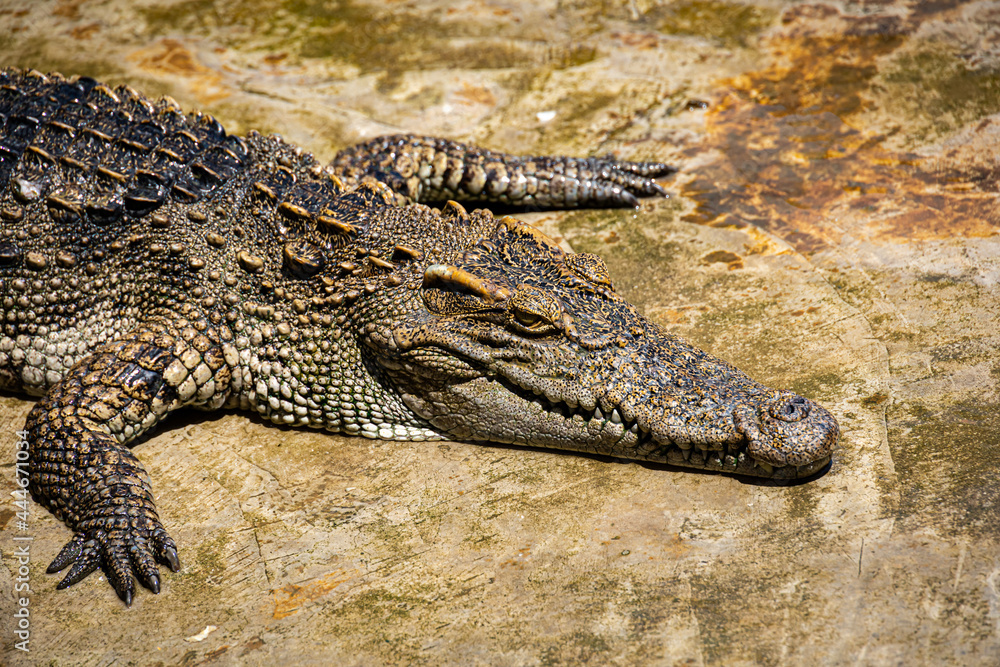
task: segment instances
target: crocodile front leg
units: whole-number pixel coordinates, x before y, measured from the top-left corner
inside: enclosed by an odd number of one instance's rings
[[[158,519],[148,475],[127,445],[152,428],[171,411],[188,404],[216,405],[224,401],[231,374],[219,346],[191,327],[176,333],[165,328],[108,344],[73,367],[28,414],[26,428],[29,445],[29,489],[34,497],[76,532],[49,567],[49,574],[73,565],[57,588],[72,586],[100,567],[122,600],[130,606],[135,590],[133,571],[147,588],[157,594],[160,584],[157,560],[176,571],[180,568],[176,546]]]
[[[610,157],[577,158],[565,157],[532,157],[514,156],[444,139],[403,135],[381,137],[343,150],[335,157],[332,166],[344,176],[360,180],[368,176],[376,178],[415,202],[441,202],[449,199],[543,208],[565,208],[638,205],[637,196],[665,195],[666,191],[653,179],[673,173],[674,169],[665,163],[620,161]]]

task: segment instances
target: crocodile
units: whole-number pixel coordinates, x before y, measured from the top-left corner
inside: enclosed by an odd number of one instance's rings
[[[186,114],[169,98],[150,100],[129,87],[113,88],[91,79],[7,68],[0,73],[0,388],[40,397],[27,417],[16,467],[19,484],[74,532],[47,572],[69,570],[57,588],[74,585],[99,568],[127,606],[140,584],[158,594],[161,564],[179,570],[177,546],[158,519],[150,478],[130,449],[175,409],[246,409],[274,422],[388,440],[451,439],[556,448],[745,475],[795,479],[813,475],[828,466],[840,429],[830,412],[805,397],[759,384],[735,367],[684,342],[643,316],[616,292],[606,265],[596,254],[573,254],[528,224],[481,209],[469,213],[456,199],[515,207],[635,206],[638,197],[665,194],[656,179],[672,171],[666,164],[597,158],[519,157],[431,137],[387,136],[343,151],[328,165],[273,135],[231,136],[208,114]]]

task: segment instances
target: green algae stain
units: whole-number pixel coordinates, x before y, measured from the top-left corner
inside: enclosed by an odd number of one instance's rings
[[[374,620],[387,621],[409,617],[413,609],[424,604],[424,601],[418,598],[392,593],[384,589],[371,589],[361,594],[353,599],[342,608],[344,615],[351,615],[351,612],[357,612],[358,616]]]
[[[226,569],[226,560],[223,552],[229,541],[229,535],[221,534],[214,538],[204,541],[197,546],[196,551],[195,566],[199,573],[199,578],[204,579],[222,574]]]
[[[681,251],[679,244],[664,240],[651,241],[650,236],[657,236],[656,227],[671,221],[679,204],[672,201],[660,204],[656,220],[646,220],[650,216],[625,210],[580,210],[566,213],[559,223],[559,231],[569,242],[576,252],[588,252],[598,254],[607,264],[615,285],[628,299],[641,301],[642,286],[647,285],[657,293],[662,293],[661,281],[665,278],[648,270],[651,265],[669,272]],[[636,224],[641,216],[643,225]]]
[[[300,55],[305,58],[329,59],[357,66],[363,72],[426,69],[441,67],[458,67],[472,69],[523,67],[532,61],[531,55],[521,47],[508,42],[496,42],[479,34],[481,27],[465,24],[443,24],[423,16],[402,12],[383,12],[345,2],[333,4],[314,0],[294,0],[285,4],[288,11],[297,18],[308,36],[300,45]],[[470,43],[454,43],[455,39],[469,39]]]
[[[881,96],[888,112],[908,118],[907,135],[912,143],[917,143],[946,135],[965,125],[1000,111],[1000,69],[987,67],[975,68],[943,46],[928,45],[919,50],[899,54],[887,67],[879,79],[884,91]]]
[[[690,0],[672,3],[656,12],[659,18],[657,29],[665,34],[699,36],[716,41],[727,47],[746,47],[749,41],[771,25],[777,13],[769,9],[741,4],[711,0]]]
[[[42,72],[58,72],[68,76],[85,71],[89,76],[112,85],[127,82],[126,70],[118,64],[102,58],[101,54],[84,51],[69,52],[43,40],[32,39],[26,32],[20,35],[2,34],[5,41],[3,49],[4,65],[15,65],[19,67],[36,69]]]
[[[890,447],[898,479],[907,481],[899,488],[900,498],[895,517],[909,530],[915,531],[929,526],[953,536],[963,536],[979,539],[1000,534],[1000,474],[996,465],[1000,428],[1000,405],[981,400],[964,400],[943,404],[914,401],[894,405],[887,416]]]
[[[847,379],[842,374],[835,372],[818,372],[807,376],[794,378],[786,388],[802,396],[815,400],[827,399],[831,400],[844,395],[845,388],[848,383]]]
[[[378,664],[428,664],[426,658],[421,649],[424,641],[420,637],[428,631],[424,626],[432,622],[435,616],[427,613],[428,601],[422,597],[397,593],[381,588],[367,590],[340,606],[327,606],[325,614],[335,620],[328,628],[329,634],[340,637],[350,642],[357,656],[378,657]]]
[[[229,47],[243,50],[288,54],[288,63],[300,59],[324,60],[332,66],[354,66],[362,74],[374,72],[389,73],[379,85],[392,87],[400,72],[446,68],[473,69],[501,69],[543,65],[555,69],[574,67],[597,59],[598,51],[593,47],[571,43],[546,49],[504,38],[502,27],[472,21],[438,20],[428,13],[419,13],[403,6],[389,10],[346,1],[306,0],[287,0],[277,3],[266,0],[240,0],[224,3],[213,0],[187,0],[173,5],[156,5],[139,10],[152,36],[166,36],[179,33],[209,37]]]
[[[571,664],[607,664],[611,655],[612,646],[603,636],[579,629],[578,631],[554,637],[549,645],[542,649],[539,664],[545,666],[551,666]]]

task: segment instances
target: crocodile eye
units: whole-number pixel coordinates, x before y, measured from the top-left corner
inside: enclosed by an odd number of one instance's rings
[[[518,323],[527,328],[535,328],[539,325],[544,323],[544,321],[539,315],[532,313],[521,311],[515,311],[514,316]]]
[[[545,335],[556,332],[557,328],[546,315],[514,307],[511,312],[511,325],[520,332],[535,335]]]
[[[536,287],[525,284],[520,284],[515,288],[514,293],[508,303],[507,315],[509,324],[512,328],[523,333],[529,333],[535,335],[551,333],[559,329],[555,322],[560,322],[561,310],[558,300]]]

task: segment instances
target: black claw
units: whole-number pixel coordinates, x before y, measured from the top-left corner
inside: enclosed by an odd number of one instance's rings
[[[82,567],[77,563],[56,587],[61,590],[73,585],[84,579],[97,569],[97,562],[90,564],[86,564]]]
[[[64,589],[79,582],[93,572],[99,567],[99,559],[91,552],[84,549],[82,554],[76,561],[73,566],[57,587],[57,589]]]
[[[123,601],[127,607],[130,607],[132,603],[132,599],[133,595],[131,590],[126,589],[117,591],[119,596]]]
[[[145,584],[154,594],[158,594],[160,591],[160,581],[159,576],[155,573],[149,573],[148,577],[145,580]]]
[[[75,536],[71,541],[67,543],[53,561],[51,562],[46,571],[49,575],[60,571],[64,569],[79,558],[82,548],[82,540],[81,536]]]
[[[175,548],[171,546],[164,549],[163,552],[163,557],[167,562],[172,571],[177,572],[180,570],[180,562]]]

